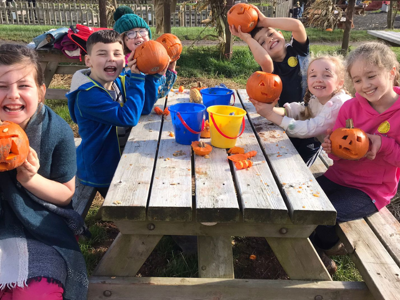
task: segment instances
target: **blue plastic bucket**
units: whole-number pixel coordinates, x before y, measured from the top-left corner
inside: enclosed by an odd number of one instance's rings
[[[233,94],[234,98],[234,102],[232,105],[235,103],[235,96],[234,92],[230,89],[224,88],[207,88],[205,89],[199,90],[202,95],[203,103],[206,108],[216,105],[229,105],[230,103],[231,97]],[[208,113],[206,110],[206,119],[208,119]]]
[[[203,122],[204,113],[206,108],[204,105],[195,103],[180,103],[169,106],[169,110],[170,112],[175,134],[175,139],[177,143],[185,145],[190,145],[194,141],[199,141],[202,128]]]

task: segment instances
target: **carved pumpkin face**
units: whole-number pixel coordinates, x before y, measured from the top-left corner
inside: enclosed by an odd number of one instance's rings
[[[339,128],[334,131],[330,136],[332,151],[333,154],[340,158],[350,160],[356,160],[360,159],[365,156],[369,148],[369,141],[368,137],[363,130],[357,128],[353,128],[351,119],[350,118],[347,122],[346,128]]]
[[[169,33],[165,33],[156,39],[156,41],[162,44],[167,51],[168,54],[171,60],[171,62],[178,60],[182,51],[182,44],[180,40],[177,36],[174,35]]]
[[[141,44],[135,51],[133,58],[137,60],[136,64],[139,71],[146,74],[154,74],[162,72],[166,68],[169,63],[169,57],[167,51],[162,44],[156,41],[149,40]]]
[[[271,103],[277,99],[280,95],[282,91],[282,82],[279,76],[277,75],[260,71],[257,71],[250,76],[245,87],[249,97],[260,102]]]
[[[229,26],[234,25],[235,29],[238,30],[238,26],[241,26],[241,30],[246,33],[250,32],[256,27],[258,20],[258,15],[256,10],[251,6],[247,4],[243,3],[239,3],[233,6],[232,6],[227,15],[227,19]]]
[[[29,149],[29,141],[27,136],[25,132],[18,124],[6,121],[2,123],[0,120],[0,172],[8,171],[16,168],[22,164],[26,159],[30,150]]]

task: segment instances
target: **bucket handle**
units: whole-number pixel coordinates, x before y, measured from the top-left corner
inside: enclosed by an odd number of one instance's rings
[[[194,131],[194,130],[189,127],[182,117],[180,113],[181,112],[177,112],[177,115],[179,119],[186,129],[190,132],[194,134],[200,134],[201,132]],[[202,130],[204,129],[204,118],[202,123],[202,127],[201,131]]]
[[[230,137],[224,134],[217,125],[215,121],[212,113],[209,113],[211,119],[217,131],[224,137],[230,139],[235,139],[241,136],[243,133],[245,129],[245,118],[243,117],[242,125],[242,129],[239,135],[235,137]]]
[[[233,93],[234,100],[233,104],[231,104],[232,107],[235,103],[235,93]]]

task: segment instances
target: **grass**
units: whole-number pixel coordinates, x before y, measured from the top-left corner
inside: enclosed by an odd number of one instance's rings
[[[2,25],[2,29],[0,32],[0,39],[24,42],[28,43],[32,41],[33,38],[53,28],[59,28],[62,26],[49,26],[15,25]],[[178,36],[182,40],[195,40],[201,35],[201,39],[214,40],[218,40],[217,34],[214,28],[194,27],[172,27],[172,33]],[[306,28],[307,34],[311,42],[311,43],[332,42],[341,42],[343,34],[343,30],[337,29],[331,32],[328,32],[313,28]],[[350,42],[355,42],[371,40],[376,40],[373,36],[369,35],[366,30],[359,30],[355,31],[352,31],[350,37]],[[290,39],[291,33],[283,31],[284,36],[288,40]],[[151,28],[153,37],[154,38],[159,37],[155,33],[155,28]],[[234,37],[235,41],[240,39]]]

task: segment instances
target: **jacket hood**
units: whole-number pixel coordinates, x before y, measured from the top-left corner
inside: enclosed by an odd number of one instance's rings
[[[391,107],[382,113],[381,114],[376,111],[370,104],[367,99],[366,99],[357,93],[356,92],[355,97],[357,101],[360,105],[362,109],[370,115],[379,115],[391,114],[393,110],[394,111],[400,110],[400,102],[398,97],[398,99]],[[400,87],[396,86],[392,87],[396,93],[400,96]]]
[[[68,100],[68,104],[69,110],[72,120],[76,123],[77,123],[77,121],[74,110],[74,107],[77,95],[78,95],[79,91],[87,90],[91,88],[96,85],[95,81],[93,80],[89,77],[90,71],[90,69],[83,69],[74,73],[71,83],[70,93],[69,91],[66,95],[66,96]]]

